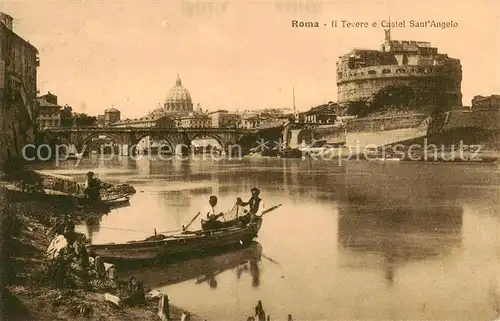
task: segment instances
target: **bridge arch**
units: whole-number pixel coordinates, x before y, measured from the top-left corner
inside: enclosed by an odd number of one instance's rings
[[[75,144],[77,148],[80,151],[84,146],[87,153],[89,150],[88,146],[92,139],[101,136],[105,136],[111,138],[117,145],[121,143],[119,139],[114,135],[109,133],[105,133],[97,132],[96,133],[92,133],[85,137],[81,143],[82,144],[79,143]],[[101,145],[99,149],[100,150],[104,147]]]
[[[160,139],[165,141],[168,143],[170,150],[168,150],[172,153],[175,153],[175,145],[173,142],[173,140],[168,137],[168,135],[159,134],[153,133],[144,133],[137,137],[137,138],[133,143],[134,149],[134,153],[135,153],[137,149],[137,145],[146,137],[150,137],[150,139]]]
[[[215,140],[219,144],[223,151],[227,147],[225,146],[230,144],[226,143],[222,137],[217,134],[213,133],[195,133],[197,134],[193,134],[190,138],[190,141],[197,140],[210,139],[210,138]]]

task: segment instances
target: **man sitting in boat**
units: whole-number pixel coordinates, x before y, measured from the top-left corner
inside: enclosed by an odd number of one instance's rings
[[[216,222],[219,217],[223,216],[223,213],[217,213],[215,208],[217,204],[218,200],[216,196],[210,196],[209,203],[210,207],[205,211],[206,213],[206,220],[211,222],[214,223]]]
[[[248,202],[243,202],[241,198],[237,197],[237,205],[240,206],[249,206],[249,212],[251,215],[255,215],[260,212],[258,211],[263,208],[264,208],[264,204],[261,198],[259,198],[260,190],[255,187],[251,189],[251,191],[252,195]]]
[[[86,188],[85,189],[85,193],[87,197],[91,202],[95,202],[100,200],[100,181],[96,178],[94,177],[94,173],[92,172],[88,172],[87,175],[87,180],[85,184]]]

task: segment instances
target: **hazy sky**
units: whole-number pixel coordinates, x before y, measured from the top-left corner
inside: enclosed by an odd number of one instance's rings
[[[459,2],[434,1],[402,2],[319,2],[313,3],[248,1],[212,2],[212,9],[209,3],[180,2],[159,0],[143,1],[10,1],[3,1],[1,10],[13,16],[15,20],[15,31],[39,49],[41,64],[38,74],[39,91],[43,94],[49,91],[59,96],[60,104],[70,104],[78,111],[96,115],[114,104],[125,117],[136,117],[144,115],[164,100],[179,73],[184,86],[190,91],[194,104],[200,102],[203,109],[247,109],[292,106],[292,86],[295,86],[297,108],[302,110],[337,98],[335,65],[338,57],[355,47],[378,49],[384,37],[383,28],[292,28],[292,19],[330,24],[331,20],[344,20],[378,22],[389,17],[393,20],[417,20],[456,21],[460,25],[456,28],[445,29],[431,28],[392,28],[392,39],[430,41],[442,51],[462,60],[464,78],[462,83],[463,103],[469,105],[472,97],[477,94],[500,93],[500,5],[496,2],[477,1]]]

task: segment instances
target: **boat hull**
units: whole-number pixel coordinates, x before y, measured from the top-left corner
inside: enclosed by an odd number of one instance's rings
[[[136,261],[158,259],[166,259],[170,257],[192,253],[201,253],[238,244],[245,244],[250,242],[257,237],[259,231],[262,224],[262,218],[257,218],[244,227],[205,231],[187,232],[176,235],[171,235],[162,240],[150,241],[141,241],[116,244],[112,244],[89,245],[87,248],[91,256],[99,256],[107,261],[130,260]]]
[[[244,226],[248,224],[251,220],[251,218],[250,214],[246,214],[246,215],[241,216],[232,220],[223,222],[224,221],[211,221],[203,220],[201,221],[201,225],[203,230],[211,230],[223,228],[227,228],[237,226]]]

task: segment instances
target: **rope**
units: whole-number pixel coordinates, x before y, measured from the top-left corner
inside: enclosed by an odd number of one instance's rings
[[[97,224],[95,225],[87,225],[90,226],[98,226],[101,228],[113,230],[127,231],[132,232],[137,232],[151,234],[151,231],[138,230],[132,229],[127,229],[104,226],[101,226]],[[159,234],[168,233],[179,232],[183,230],[179,229],[177,230],[165,231],[159,232]]]
[[[126,229],[110,227],[106,226],[100,226],[99,224],[96,224],[92,225],[86,225],[89,226],[95,226],[106,229],[117,230],[124,231],[137,232],[146,233],[150,233],[152,232],[147,232],[142,230]]]

